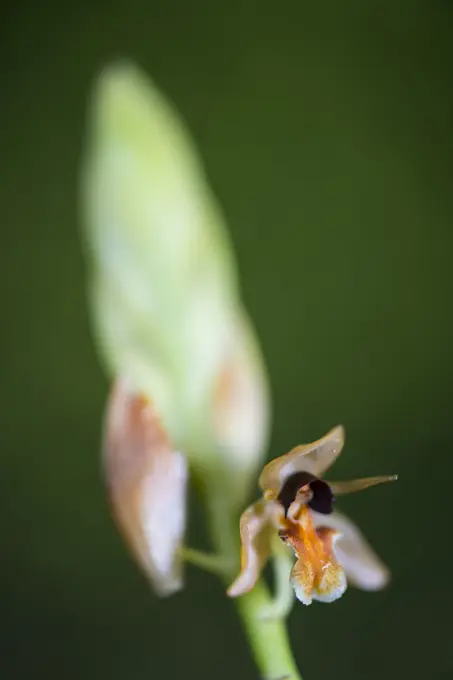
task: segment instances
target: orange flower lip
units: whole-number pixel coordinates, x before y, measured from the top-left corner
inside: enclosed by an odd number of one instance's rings
[[[307,505],[303,505],[298,514],[298,521],[293,521],[289,519],[285,519],[285,529],[279,530],[279,536],[284,542],[292,546],[297,556],[307,562],[311,563],[315,572],[321,571],[325,565],[332,561],[333,557],[331,548],[326,541],[326,531],[336,534],[333,530],[324,528],[320,529],[316,529],[314,525],[310,510]]]
[[[334,553],[334,545],[340,534],[334,530],[326,527],[315,528],[310,509],[307,505],[302,505],[297,511],[297,520],[285,519],[286,528],[278,533],[282,540],[293,548],[297,558],[291,574],[291,581],[298,599],[309,605],[314,597],[319,600],[329,602],[336,600],[343,594],[346,588],[346,580],[344,570],[338,562]]]

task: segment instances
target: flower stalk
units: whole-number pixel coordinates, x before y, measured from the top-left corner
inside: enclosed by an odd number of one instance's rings
[[[262,612],[272,607],[272,599],[266,586],[261,579],[251,592],[237,600],[237,607],[256,663],[261,672],[262,680],[302,680],[292,653],[285,620],[281,618],[271,619],[263,619]]]

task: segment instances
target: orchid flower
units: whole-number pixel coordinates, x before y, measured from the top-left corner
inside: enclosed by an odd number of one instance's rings
[[[239,523],[242,546],[242,570],[227,593],[232,597],[243,595],[254,587],[272,550],[272,534],[277,533],[280,539],[292,548],[297,559],[291,573],[291,582],[298,599],[307,606],[313,599],[329,603],[341,597],[347,586],[347,580],[366,590],[378,590],[388,582],[388,570],[374,553],[357,528],[348,518],[333,511],[335,496],[361,490],[382,483],[396,480],[396,475],[372,477],[344,482],[327,482],[320,478],[341,452],[344,442],[344,429],[339,425],[318,441],[297,447],[266,465],[258,481],[264,497],[252,505],[243,514]]]

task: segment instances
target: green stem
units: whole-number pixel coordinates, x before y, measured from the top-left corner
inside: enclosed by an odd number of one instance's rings
[[[294,661],[284,619],[262,620],[261,612],[271,606],[271,598],[267,588],[261,580],[250,593],[237,599],[236,604],[256,662],[261,672],[263,680],[302,680],[301,676]]]
[[[183,560],[213,574],[223,577],[231,572],[231,560],[227,561],[223,556],[205,553],[202,551],[195,549],[185,547],[179,551]]]

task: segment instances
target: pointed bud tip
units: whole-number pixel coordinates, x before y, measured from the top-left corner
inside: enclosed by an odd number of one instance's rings
[[[96,88],[99,93],[108,93],[113,92],[116,88],[121,87],[128,83],[143,81],[147,78],[140,68],[131,60],[123,58],[110,63],[102,68],[99,73],[96,82]]]

